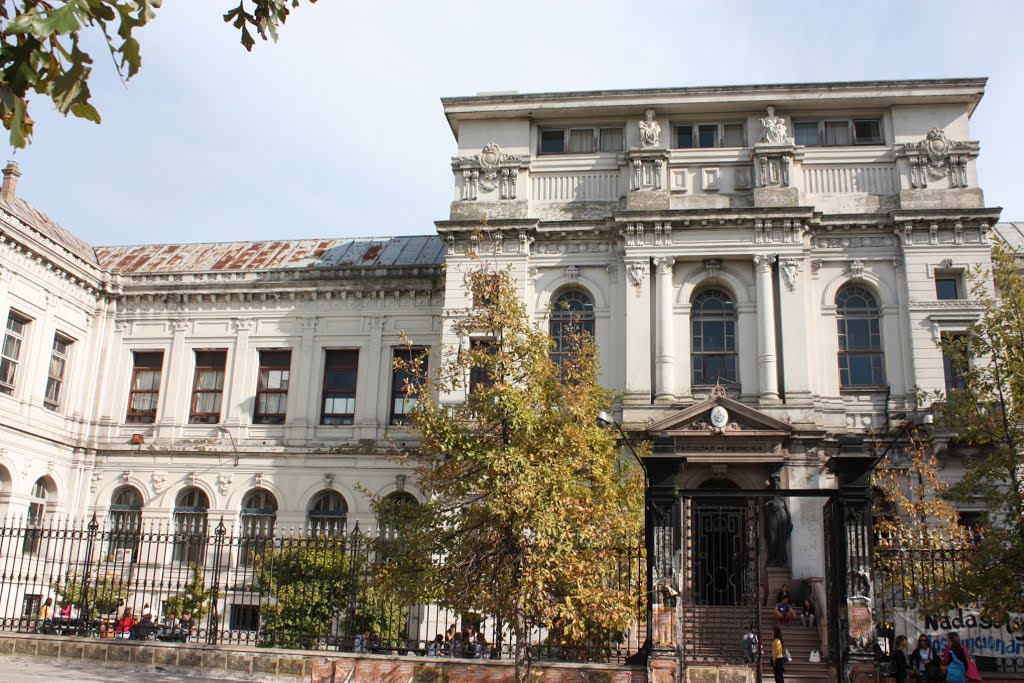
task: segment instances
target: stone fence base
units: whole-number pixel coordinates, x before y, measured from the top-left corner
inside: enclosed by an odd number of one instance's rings
[[[504,683],[514,680],[514,664],[508,661],[472,660],[451,660],[406,656],[336,654],[227,645],[211,645],[30,634],[0,633],[0,654],[54,660],[83,660],[125,665],[134,668],[155,668],[184,675],[210,675],[266,683],[461,683]],[[541,683],[649,683],[645,668],[597,664],[571,664],[539,662],[532,667]]]

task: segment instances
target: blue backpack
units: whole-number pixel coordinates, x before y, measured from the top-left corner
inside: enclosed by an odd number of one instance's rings
[[[950,650],[950,661],[946,673],[946,683],[966,683],[966,665]]]

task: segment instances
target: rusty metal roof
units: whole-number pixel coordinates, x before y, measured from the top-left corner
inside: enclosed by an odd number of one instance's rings
[[[97,247],[95,251],[101,266],[118,272],[137,273],[263,270],[287,268],[321,268],[419,265],[424,266],[441,265],[444,261],[443,243],[439,237],[432,235],[383,238],[325,239],[125,246]]]
[[[0,208],[14,215],[29,227],[65,248],[77,256],[92,264],[97,264],[97,258],[92,246],[60,225],[48,216],[17,196],[4,196],[0,193]]]

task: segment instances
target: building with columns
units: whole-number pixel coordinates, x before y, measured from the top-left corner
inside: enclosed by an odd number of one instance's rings
[[[474,343],[451,334],[451,320],[469,305],[462,277],[481,262],[512,271],[530,315],[557,339],[567,317],[584,322],[596,337],[605,384],[621,393],[613,410],[629,433],[656,441],[662,484],[680,490],[761,490],[774,473],[782,490],[835,490],[838,476],[830,465],[845,436],[886,432],[900,416],[920,414],[916,390],[946,390],[958,379],[936,344],[943,336],[961,334],[981,312],[968,287],[968,269],[987,266],[996,234],[1020,246],[1022,232],[985,203],[975,167],[981,148],[970,132],[971,117],[982,98],[986,79],[946,79],[473,96],[441,100],[455,141],[452,210],[434,226],[408,226],[421,236],[363,239],[343,237],[269,242],[91,246],[17,197],[18,168],[8,164],[0,199],[0,315],[6,322],[0,390],[0,511],[38,525],[57,517],[105,519],[126,512],[171,526],[197,512],[243,526],[246,516],[273,515],[279,528],[343,521],[374,525],[365,491],[416,497],[408,471],[391,456],[415,446],[392,361],[407,339],[430,351]],[[809,595],[820,588],[826,560],[822,504],[814,498],[787,498],[793,531],[780,541],[784,560],[769,567],[768,533],[686,537],[663,573],[698,604],[729,606],[750,602],[726,584],[742,583],[749,554],[765,595],[781,581],[800,581]],[[723,544],[723,582],[698,583],[678,557],[703,543]],[[950,477],[956,477],[958,460],[944,459]]]

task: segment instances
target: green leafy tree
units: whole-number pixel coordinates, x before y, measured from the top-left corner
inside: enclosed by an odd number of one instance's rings
[[[257,557],[255,571],[256,585],[261,594],[269,596],[261,607],[260,646],[305,649],[316,649],[331,633],[333,627],[350,645],[355,635],[365,629],[375,632],[382,641],[395,641],[404,633],[407,611],[396,599],[378,586],[367,558],[367,544],[357,532],[350,535],[322,536],[306,539],[290,539],[280,547]]]
[[[617,548],[635,547],[642,536],[643,479],[634,461],[621,459],[616,435],[595,425],[596,414],[612,405],[612,394],[600,386],[593,339],[579,328],[565,340],[574,351],[559,362],[552,359],[552,342],[545,330],[530,323],[509,272],[481,266],[466,274],[465,286],[475,305],[457,315],[451,331],[461,339],[474,338],[483,342],[437,352],[429,365],[436,366],[427,376],[422,355],[395,364],[408,375],[407,396],[415,400],[410,427],[419,436],[418,449],[411,461],[422,504],[384,507],[386,500],[375,499],[375,510],[385,513],[399,541],[389,541],[381,578],[411,601],[434,602],[460,613],[476,612],[501,619],[515,634],[516,681],[530,681],[532,653],[527,645],[531,631],[541,627],[561,642],[572,644],[607,635],[635,621],[639,614],[635,596],[617,582]]]
[[[100,114],[90,101],[89,79],[93,68],[94,57],[83,47],[83,31],[96,29],[101,33],[114,64],[124,82],[137,74],[141,66],[141,50],[135,32],[153,20],[163,0],[0,0],[0,118],[10,134],[10,143],[17,148],[25,147],[33,131],[33,122],[28,111],[28,100],[31,93],[50,98],[59,112],[99,123]],[[255,43],[254,32],[264,39],[277,39],[277,30],[287,19],[291,10],[299,5],[299,0],[239,0],[239,4],[227,10],[223,19],[240,31],[242,45],[250,51]]]
[[[83,613],[88,612],[94,615],[103,615],[114,611],[121,600],[127,600],[129,593],[128,585],[120,578],[112,574],[103,574],[90,581],[87,594],[82,575],[76,573],[68,576],[62,581],[54,581],[51,586],[57,596],[58,602],[62,604],[72,604],[78,606]]]
[[[204,576],[200,567],[194,563],[188,563],[189,578],[180,591],[170,596],[166,601],[166,611],[168,615],[174,615],[178,617],[189,614],[194,623],[205,616],[209,608],[213,591],[204,587]]]
[[[979,599],[984,612],[1001,619],[1008,612],[1021,612],[1024,601],[1024,427],[1024,282],[1021,255],[999,241],[993,248],[991,272],[975,271],[972,275],[972,298],[984,308],[981,316],[964,337],[944,340],[943,350],[963,372],[964,387],[947,395],[939,417],[939,425],[954,432],[954,445],[964,457],[965,475],[945,493],[953,501],[983,503],[986,513],[969,561],[961,564],[951,597],[953,603],[968,604]]]

